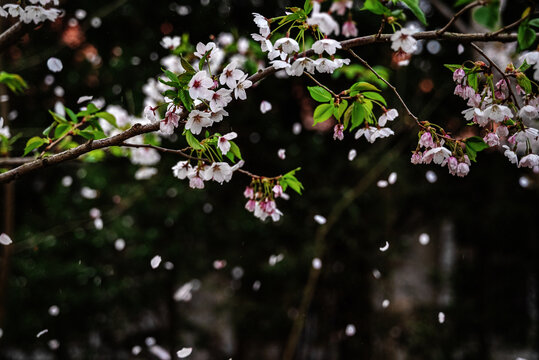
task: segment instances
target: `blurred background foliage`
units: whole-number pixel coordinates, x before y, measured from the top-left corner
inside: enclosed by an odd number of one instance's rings
[[[109,156],[102,162],[71,162],[21,178],[15,185],[15,221],[14,244],[9,252],[3,247],[2,271],[10,270],[2,290],[0,358],[104,359],[155,358],[150,349],[154,341],[173,355],[183,347],[193,347],[192,359],[279,359],[288,341],[293,322],[300,316],[306,321],[296,350],[297,359],[491,359],[538,358],[538,268],[537,175],[510,165],[499,151],[482,151],[468,178],[455,178],[436,166],[411,166],[409,159],[417,141],[417,132],[393,96],[386,92],[391,104],[402,114],[393,125],[396,135],[371,145],[348,134],[343,142],[333,141],[331,132],[310,125],[313,103],[306,92],[307,78],[279,79],[270,77],[249,92],[248,101],[232,104],[221,131],[236,130],[248,170],[272,176],[302,166],[298,175],[306,188],[304,195],[290,194],[290,200],[277,203],[285,215],[278,223],[263,223],[244,210],[243,190],[250,180],[238,174],[226,185],[208,184],[205,190],[195,191],[171,176],[171,168],[179,159],[166,154],[158,165],[159,175],[141,182],[133,178],[136,168],[128,160]],[[63,2],[66,17],[29,35],[3,53],[3,70],[20,74],[31,86],[23,96],[10,96],[10,128],[23,134],[13,154],[21,154],[26,139],[42,131],[51,122],[47,111],[58,101],[76,109],[79,96],[94,95],[138,115],[142,109],[142,85],[161,71],[158,59],[168,53],[158,45],[163,36],[189,33],[191,45],[224,31],[246,37],[255,30],[251,14],[255,11],[270,17],[299,2],[254,0],[128,1],[79,0]],[[466,104],[453,95],[451,75],[443,63],[460,63],[473,56],[469,48],[460,56],[455,43],[424,44],[422,54],[414,56],[409,67],[394,67],[388,45],[376,44],[356,50],[370,63],[384,67],[410,107],[420,117],[446,126],[455,133],[467,131],[459,117]],[[315,256],[323,262],[311,305],[305,315],[298,310]],[[361,34],[375,33],[379,26],[377,17],[355,11]],[[48,86],[45,81],[49,56],[60,57],[65,67]],[[441,27],[447,21],[430,2],[422,2],[431,28]],[[527,2],[515,0],[501,15],[506,24],[518,17]],[[334,90],[347,89],[354,79],[319,77]],[[189,301],[174,301],[174,294],[185,284],[193,289]],[[393,172],[398,174],[398,182],[384,189],[375,186]],[[273,110],[263,116],[258,109],[262,99],[272,102]],[[99,208],[104,227],[98,230],[90,210]],[[312,218],[318,213],[328,218],[327,233]],[[161,266],[153,271],[149,261],[157,254],[163,258]],[[430,241],[423,245],[417,240],[422,232],[430,235]],[[276,157],[279,148],[287,149],[285,161]],[[81,8],[88,14],[81,20],[73,20]],[[352,162],[347,159],[350,148],[359,154]],[[295,136],[292,127],[302,122],[302,132]],[[216,270],[215,261],[221,259],[226,266]],[[390,249],[380,251],[387,240]],[[45,328],[49,332],[35,338]]]

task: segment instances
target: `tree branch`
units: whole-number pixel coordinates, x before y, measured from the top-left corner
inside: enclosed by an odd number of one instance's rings
[[[467,5],[451,17],[448,23],[442,28],[437,31],[437,34],[440,35],[446,32],[449,27],[464,13],[470,9],[474,8],[475,7],[484,5],[485,1],[479,0],[471,3]]]
[[[8,182],[35,171],[42,168],[75,159],[84,154],[94,150],[119,145],[129,138],[146,133],[157,131],[159,128],[159,122],[146,125],[135,124],[134,126],[120,134],[104,139],[88,142],[77,147],[46,158],[33,160],[4,173],[0,174],[0,183]],[[413,37],[418,40],[425,39],[434,39],[450,41],[457,41],[463,43],[469,43],[475,41],[490,41],[509,42],[517,40],[517,34],[505,34],[473,33],[468,34],[447,32],[439,35],[435,30],[415,33]],[[377,35],[369,35],[347,40],[341,42],[342,49],[345,50],[374,43],[385,43],[390,42],[391,34],[383,34],[379,36]],[[277,71],[272,65],[259,71],[248,78],[253,84],[273,74]],[[312,56],[315,52],[311,49],[306,52],[305,56]],[[186,116],[185,114],[180,117],[185,120]]]

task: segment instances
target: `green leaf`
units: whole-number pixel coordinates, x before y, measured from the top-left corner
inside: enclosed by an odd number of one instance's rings
[[[526,21],[519,26],[518,31],[518,36],[517,36],[519,48],[521,50],[527,49],[533,45],[536,39],[536,34],[535,32]]]
[[[105,120],[115,127],[117,127],[116,119],[115,119],[114,115],[111,114],[107,112],[99,112],[95,114],[96,116]]]
[[[53,123],[42,132],[43,135],[48,137],[50,132],[52,129],[56,124],[54,121]]]
[[[313,125],[314,126],[319,123],[323,122],[329,119],[333,114],[333,110],[334,106],[331,104],[321,104],[315,109],[313,117],[314,120]]]
[[[527,76],[522,73],[516,76],[517,80],[517,81],[520,86],[526,93],[530,94],[532,91],[532,87],[531,82]]]
[[[524,60],[520,67],[517,69],[520,70],[522,72],[524,72],[532,66],[525,61],[527,60]]]
[[[420,21],[425,25],[427,25],[427,23],[425,15],[421,9],[419,5],[419,0],[401,0],[401,2],[405,4]]]
[[[27,154],[43,145],[45,142],[45,140],[39,137],[33,137],[29,139],[26,145],[23,156],[26,156]]]
[[[494,30],[498,22],[499,18],[499,1],[494,1],[486,6],[480,8],[475,11],[473,16],[475,20],[480,24],[490,29],[490,30]]]
[[[0,83],[2,83],[6,85],[10,90],[16,94],[19,94],[23,92],[28,88],[28,86],[24,79],[20,76],[16,74],[13,74],[2,71],[1,73],[0,71]]]
[[[348,108],[344,114],[343,125],[344,125],[344,129],[345,131],[348,127],[352,114],[352,112],[354,107],[353,105],[349,107]]]
[[[354,84],[353,84],[351,88],[350,89],[350,96],[354,96],[358,93],[364,91],[380,91],[377,87],[367,82],[358,82]]]
[[[535,27],[539,27],[539,18],[535,18],[537,19],[533,19],[529,21],[529,25]]]
[[[55,121],[59,123],[66,123],[67,121],[64,117],[50,110],[49,111],[49,112],[52,116]]]
[[[202,71],[203,68],[205,63],[210,55],[213,49],[211,49],[206,52],[199,62],[199,71]]]
[[[348,106],[348,102],[346,100],[342,100],[338,107],[334,107],[334,112],[333,114],[337,120],[340,120],[343,114],[346,110]]]
[[[67,123],[62,123],[57,126],[54,133],[54,139],[57,139],[62,137],[68,133],[72,128],[71,124]]]
[[[332,99],[332,95],[326,90],[323,88],[319,86],[315,86],[313,87],[308,87],[308,89],[313,99],[319,102],[328,102]]]
[[[174,73],[170,71],[166,70],[164,70],[165,75],[174,83],[179,83],[179,79],[177,75]]]
[[[313,7],[312,1],[310,0],[306,0],[304,4],[304,11],[307,16],[311,11],[312,11]]]
[[[94,134],[95,130],[89,129],[85,129],[83,130],[76,133],[76,134],[88,140],[94,140],[95,138]]]
[[[378,15],[381,15],[389,12],[389,9],[384,6],[379,0],[366,0],[364,5],[362,9],[360,10],[366,10]]]
[[[466,152],[471,161],[477,162],[476,161],[476,157],[477,153],[489,147],[484,141],[481,137],[475,136],[469,138],[465,141],[466,147]]]
[[[182,57],[181,58],[181,65],[186,72],[189,73],[193,74],[197,72],[196,71],[189,62]]]
[[[78,123],[78,119],[74,112],[70,109],[66,107],[65,106],[65,110],[67,114],[73,123]]]
[[[387,106],[386,100],[384,98],[381,94],[373,92],[366,92],[362,95],[369,99],[374,100],[381,102],[385,106]]]
[[[185,137],[190,147],[195,150],[203,150],[204,148],[196,138],[191,132],[190,130],[186,130],[185,133]]]
[[[232,142],[234,141],[229,141],[231,146],[230,151],[228,152],[232,152],[235,156],[241,160],[242,160],[242,158],[240,150],[236,143]]]
[[[478,89],[478,78],[477,73],[472,73],[467,76],[468,83],[477,93]]]
[[[458,7],[464,5],[466,5],[474,1],[475,0],[458,0],[454,5],[454,7]]]
[[[364,122],[367,112],[366,112],[364,107],[361,103],[357,102],[356,101],[353,105],[352,116],[352,126],[350,127],[350,131],[359,126]]]
[[[458,64],[444,64],[444,66],[453,72],[460,68],[462,68],[462,65]]]
[[[192,111],[193,107],[193,101],[190,96],[188,91],[186,90],[181,90],[179,93],[180,100],[181,100],[184,106],[189,112]]]

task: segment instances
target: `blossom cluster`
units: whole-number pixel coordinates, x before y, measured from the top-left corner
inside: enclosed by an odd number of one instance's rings
[[[444,146],[444,142],[443,140],[436,142],[433,139],[432,133],[426,131],[421,134],[418,145],[418,149],[412,154],[411,161],[414,164],[428,164],[433,163],[444,167],[447,165],[448,170],[451,175],[456,175],[460,177],[466,176],[469,172],[471,164],[469,157],[467,155],[454,153]]]
[[[274,68],[278,70],[284,70],[288,76],[301,76],[305,71],[314,75],[315,70],[321,73],[332,73],[337,69],[350,63],[350,59],[339,59],[334,56],[337,50],[341,48],[341,44],[336,40],[325,38],[317,40],[311,48],[319,58],[313,59],[300,53],[300,47],[298,41],[288,36],[277,39],[273,44],[271,38],[272,32],[270,26],[270,21],[260,14],[254,13],[254,21],[260,32],[252,34],[252,38],[256,41],[260,43],[262,51],[266,53]],[[321,32],[327,34],[334,32],[338,35],[338,25],[335,21],[336,26],[336,30],[333,25],[329,25],[330,14],[315,12],[319,4],[315,3],[315,7],[312,16],[305,22],[309,25],[316,25]],[[322,57],[325,52],[330,58]]]
[[[28,23],[34,22],[36,24],[49,20],[53,22],[61,15],[62,11],[53,7],[45,8],[43,6],[53,5],[58,7],[59,3],[59,0],[28,0],[32,5],[28,5],[24,7],[18,4],[6,4],[0,7],[0,17],[7,17],[9,16],[19,18],[21,22]]]
[[[187,160],[178,162],[172,169],[174,176],[182,180],[187,178],[189,181],[189,187],[196,189],[204,189],[204,181],[208,181],[212,180],[222,184],[230,181],[234,172],[243,166],[244,162],[242,160],[233,166],[231,166],[226,162],[214,162],[210,165],[200,160],[196,166],[191,165],[190,161]]]
[[[251,185],[246,187],[244,191],[244,197],[248,200],[244,207],[249,211],[253,213],[253,215],[263,221],[270,217],[274,222],[278,221],[283,214],[276,206],[275,199],[280,197],[285,198],[287,197],[278,181],[276,182],[271,182],[256,180],[253,179]]]

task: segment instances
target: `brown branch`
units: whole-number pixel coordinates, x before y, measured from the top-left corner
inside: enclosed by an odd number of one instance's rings
[[[75,159],[84,154],[94,150],[118,145],[128,139],[141,134],[157,131],[160,125],[157,121],[156,123],[144,125],[138,124],[133,125],[131,128],[117,135],[104,139],[93,141],[89,141],[75,148],[67,150],[58,154],[52,155],[48,157],[34,160],[4,173],[0,174],[0,183],[8,182],[27,174],[46,167]]]
[[[446,25],[442,28],[436,31],[437,34],[440,35],[446,32],[447,30],[462,14],[471,9],[478,6],[483,6],[485,3],[485,1],[479,0],[471,3],[467,5],[455,14],[454,14]]]
[[[305,76],[306,75],[312,80],[319,86],[323,88],[327,91],[331,93],[334,98],[335,98],[339,97],[330,89],[326,86],[322,84],[313,77],[315,76],[313,76],[307,72],[304,72]]]
[[[58,164],[67,161],[75,159],[84,154],[93,150],[99,149],[111,146],[117,146],[129,138],[146,133],[157,131],[159,128],[159,123],[144,125],[136,124],[131,128],[118,135],[104,139],[88,142],[77,147],[46,158],[35,160],[0,174],[0,183],[8,182],[47,166]],[[493,36],[483,33],[476,33],[468,34],[447,32],[439,35],[434,31],[427,31],[425,32],[418,32],[412,36],[417,39],[434,39],[467,43],[475,41],[490,41],[509,42],[517,40],[517,34],[498,34]],[[384,34],[377,37],[377,35],[370,35],[347,40],[341,42],[342,49],[347,50],[352,48],[374,43],[383,43],[390,42],[391,34]],[[253,84],[275,73],[276,69],[272,66],[259,71],[248,78]],[[314,52],[312,49],[306,52],[305,56],[312,56]],[[182,115],[182,120],[185,120],[186,115]]]
[[[3,32],[0,36],[0,52],[4,51],[5,49],[13,44],[23,36],[28,30],[32,28],[32,25],[28,24],[24,24],[22,21],[17,21],[16,23]]]
[[[32,161],[36,159],[32,157],[7,157],[5,158],[0,158],[0,168],[5,167],[9,167],[18,166]]]
[[[211,162],[209,159],[196,157],[191,155],[187,154],[181,150],[178,150],[166,148],[149,144],[132,144],[123,142],[118,145],[118,146],[134,148],[147,148],[154,149],[161,152],[175,154],[191,160],[207,162]]]

